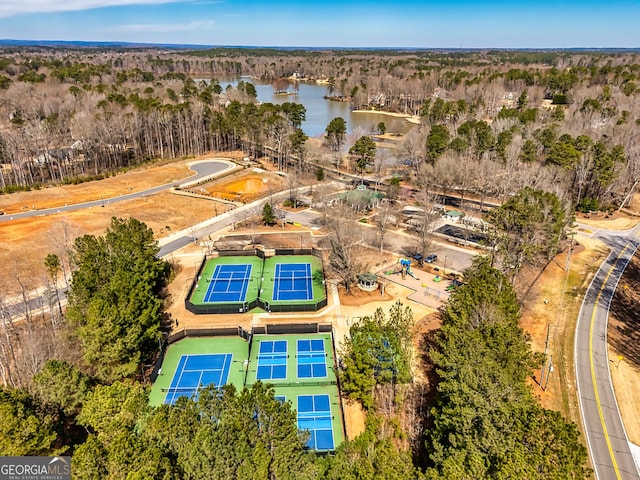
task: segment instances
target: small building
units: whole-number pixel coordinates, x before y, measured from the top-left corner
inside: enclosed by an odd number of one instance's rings
[[[448,210],[443,215],[445,219],[453,222],[456,223],[465,215],[464,213],[459,211],[453,210]]]
[[[377,206],[383,197],[382,193],[374,191],[361,184],[356,187],[356,189],[336,195],[336,198],[348,203],[358,211],[368,210]]]
[[[367,272],[362,274],[358,275],[358,286],[361,290],[369,292],[375,291],[378,287],[378,283],[377,276],[372,273]]]

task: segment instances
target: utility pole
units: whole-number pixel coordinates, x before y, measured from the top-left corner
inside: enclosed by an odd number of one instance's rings
[[[548,356],[548,350],[549,340],[551,328],[551,324],[547,324],[547,333],[545,343],[544,357],[541,369],[541,373],[539,385],[544,391],[544,383],[545,372],[551,365],[551,355]],[[547,357],[549,358],[549,362],[547,364]],[[548,377],[547,380],[548,382]]]
[[[620,205],[617,211],[620,212],[623,207],[633,193],[635,189],[639,182],[640,181],[636,180],[633,185],[629,192],[623,200]]]
[[[554,368],[552,361],[552,354],[551,356],[550,354],[549,359],[548,369],[544,386],[541,385],[542,389],[545,390],[547,390],[546,389],[549,379],[550,374],[553,372]]]

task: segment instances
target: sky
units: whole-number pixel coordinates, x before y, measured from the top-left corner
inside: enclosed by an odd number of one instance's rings
[[[0,0],[0,38],[26,40],[112,41],[176,44],[247,46],[475,48],[633,48],[640,47],[640,0],[540,0],[536,1],[500,0],[404,0],[396,1],[332,0],[264,1],[256,0]]]

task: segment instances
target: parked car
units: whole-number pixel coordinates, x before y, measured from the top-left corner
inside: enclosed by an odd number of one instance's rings
[[[430,255],[429,255],[425,258],[425,262],[428,263],[432,263],[436,261],[437,259],[437,255],[433,254]]]

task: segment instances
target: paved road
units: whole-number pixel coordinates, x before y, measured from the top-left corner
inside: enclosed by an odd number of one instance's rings
[[[432,240],[428,254],[436,254],[438,257],[434,264],[443,267],[447,270],[463,271],[470,266],[475,255],[467,250],[449,243]],[[417,238],[407,233],[389,230],[385,233],[384,242],[384,249],[395,253],[408,256],[416,251]],[[278,209],[278,213],[285,215],[287,219],[309,227],[316,225],[322,214],[312,209],[308,209],[298,212],[289,212]],[[379,248],[379,237],[377,229],[363,224],[358,224],[361,242],[366,245],[375,248]]]
[[[179,232],[173,237],[162,243],[158,256],[164,257],[181,248],[191,243],[196,239],[200,239],[242,220],[250,213],[260,212],[264,200],[260,200],[240,207],[195,226],[185,234],[185,231]],[[474,255],[465,249],[444,243],[432,242],[433,247],[430,253],[438,254],[438,260],[434,263],[445,265],[449,269],[461,271],[470,266]],[[385,236],[385,248],[401,254],[407,254],[415,248],[416,239],[407,234],[388,231]],[[321,213],[311,209],[298,212],[291,212],[276,208],[276,214],[287,220],[309,227],[317,226],[317,219],[321,218]],[[364,225],[358,225],[361,233],[360,241],[369,246],[376,248],[379,244],[376,230]],[[290,192],[286,191],[273,196],[273,201],[280,201],[288,196]]]
[[[610,360],[607,353],[607,326],[610,304],[618,282],[627,265],[638,247],[640,227],[623,232],[599,231],[594,235],[601,239],[611,248],[611,252],[596,274],[584,298],[577,324],[575,342],[575,368],[581,414],[590,454],[596,477],[600,480],[640,479],[638,468],[634,461],[614,393],[610,375]]]
[[[197,163],[189,167],[196,172],[194,175],[176,182],[169,183],[148,189],[124,195],[81,203],[40,210],[32,210],[20,213],[0,215],[0,222],[37,216],[43,216],[67,212],[92,207],[101,206],[147,196],[166,190],[176,185],[187,184],[223,171],[229,168],[233,168],[233,164],[227,162],[215,160],[210,160]]]
[[[244,205],[213,218],[205,221],[160,240],[159,257],[168,257],[174,252],[204,237],[230,226],[234,223],[242,220],[251,214],[260,213],[264,199]],[[431,252],[438,255],[438,260],[434,263],[458,271],[462,271],[470,265],[474,255],[463,249],[445,243],[433,242],[433,248]],[[407,254],[414,249],[415,239],[406,234],[389,231],[385,237],[385,247],[402,254]],[[310,227],[316,225],[316,219],[322,216],[319,212],[310,209],[300,212],[291,212],[280,210],[276,212],[288,220]],[[222,171],[228,166],[221,162],[206,162],[191,167],[199,173],[181,182],[189,183],[200,178]],[[365,244],[375,248],[378,244],[377,235],[375,230],[364,225],[359,225],[361,233],[361,241]],[[170,187],[174,185],[173,183],[109,200],[120,201],[137,196],[149,195]],[[13,316],[24,312],[24,304],[20,302],[10,305],[5,305],[6,311]],[[46,303],[45,296],[38,296],[29,300],[29,308],[33,310],[43,307]],[[68,206],[69,210],[101,205],[100,201]],[[277,203],[285,198],[291,193],[287,190],[270,197]],[[31,216],[38,214],[44,214],[45,209],[37,212],[28,212],[20,215]],[[61,299],[65,300],[66,292],[60,291]],[[301,193],[309,187],[300,187]],[[60,209],[50,209],[56,212]]]
[[[203,178],[219,173],[229,168],[233,168],[235,164],[219,160],[210,160],[194,164],[189,167],[197,173],[178,182],[169,183],[148,189],[104,200],[105,203],[114,203],[150,195],[170,188],[176,185],[181,185],[191,183]],[[26,306],[24,301],[0,303],[0,316],[14,317],[25,313],[25,310],[35,311],[48,305],[47,295],[40,294],[35,296],[29,295],[26,301]],[[0,222],[23,218],[61,213],[103,205],[103,200],[98,200],[61,207],[39,210],[34,210],[17,214],[0,216]],[[186,237],[181,237],[176,240],[167,251],[167,254],[190,243],[193,239]],[[59,296],[63,302],[66,298],[66,289],[59,290]]]

